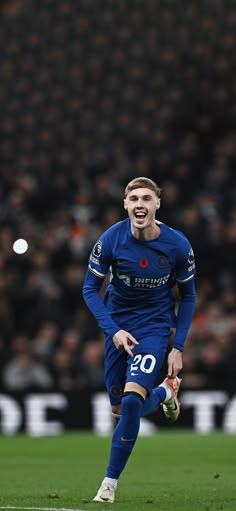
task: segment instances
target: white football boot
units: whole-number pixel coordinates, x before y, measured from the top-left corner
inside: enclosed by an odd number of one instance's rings
[[[96,496],[94,497],[93,502],[98,503],[113,503],[115,499],[115,493],[116,487],[112,484],[111,483],[106,481],[106,478],[105,478],[102,483],[98,491]]]
[[[180,402],[178,398],[178,393],[179,389],[182,379],[181,379],[176,376],[175,378],[170,378],[166,377],[162,384],[166,384],[171,391],[171,397],[167,400],[162,403],[162,405],[163,411],[166,417],[169,421],[173,422],[177,420],[180,414]]]

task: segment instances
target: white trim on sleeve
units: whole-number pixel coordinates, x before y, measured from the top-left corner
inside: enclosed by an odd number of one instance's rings
[[[178,281],[176,282],[183,283],[187,282],[193,278],[195,274],[192,274],[192,275],[188,277],[185,279],[175,279]]]
[[[105,274],[103,274],[99,272],[93,268],[92,268],[90,264],[88,266],[89,270],[97,276],[101,278],[103,278],[107,275]]]

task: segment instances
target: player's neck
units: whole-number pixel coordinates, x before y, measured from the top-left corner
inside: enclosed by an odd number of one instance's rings
[[[149,226],[142,229],[136,227],[132,225],[131,226],[131,231],[133,236],[137,239],[141,241],[149,241],[158,238],[160,235],[161,229],[160,231],[160,227],[155,221],[155,223]]]

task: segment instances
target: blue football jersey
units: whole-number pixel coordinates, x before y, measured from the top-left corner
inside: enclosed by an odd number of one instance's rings
[[[120,328],[130,331],[133,335],[145,328],[145,335],[151,334],[159,326],[175,327],[175,301],[173,293],[173,287],[176,281],[182,283],[192,279],[195,273],[195,266],[193,250],[188,240],[184,234],[167,226],[166,224],[158,222],[160,229],[160,236],[153,240],[145,241],[136,239],[131,233],[130,218],[117,223],[104,232],[94,246],[89,259],[89,270],[98,277],[102,278],[110,272],[110,283],[106,292],[104,302],[111,317]]]

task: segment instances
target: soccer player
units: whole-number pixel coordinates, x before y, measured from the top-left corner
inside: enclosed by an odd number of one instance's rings
[[[113,503],[118,479],[128,460],[138,436],[141,416],[145,416],[161,404],[165,415],[171,421],[177,420],[180,412],[178,393],[181,380],[177,375],[182,368],[182,353],[194,311],[196,297],[194,279],[195,270],[194,255],[190,244],[184,234],[156,220],[156,212],[160,206],[161,189],[154,181],[145,177],[138,177],[129,182],[125,190],[124,207],[128,214],[128,218],[115,224],[105,231],[93,247],[83,288],[84,299],[105,334],[105,377],[113,414],[117,419],[117,424],[113,434],[109,462],[106,475],[93,501]],[[172,348],[168,356],[168,370],[166,379],[158,387],[154,386],[163,363],[169,339],[174,327],[175,333]],[[110,281],[103,300],[99,292],[105,277],[110,272]],[[178,295],[172,291],[176,283],[178,290]]]

